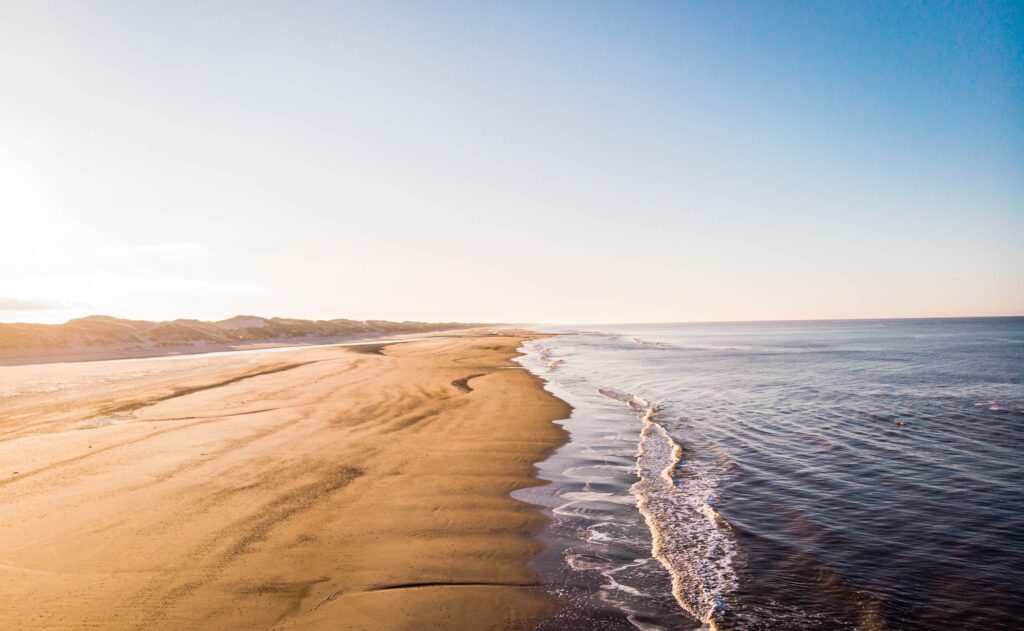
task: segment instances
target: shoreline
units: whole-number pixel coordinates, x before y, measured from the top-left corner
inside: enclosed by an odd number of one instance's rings
[[[551,482],[548,486],[516,492],[515,497],[544,506],[555,518],[543,536],[547,546],[537,563],[546,584],[559,585],[563,608],[545,622],[544,628],[555,630],[584,628],[621,629],[651,628],[694,629],[705,626],[682,607],[671,591],[672,571],[651,554],[657,538],[638,506],[637,485],[643,481],[638,475],[646,422],[638,403],[631,395],[613,396],[608,386],[620,384],[613,378],[586,379],[588,357],[577,348],[572,352],[574,332],[526,344],[527,354],[518,361],[545,380],[545,389],[573,407],[570,417],[558,422],[570,435],[570,440],[539,464],[540,475]]]
[[[544,388],[542,379],[514,362],[524,341],[541,335],[471,335],[394,343],[370,351],[344,347],[312,347],[291,352],[195,358],[172,362],[45,364],[22,368],[25,390],[0,398],[0,412],[6,419],[0,438],[0,624],[29,629],[68,623],[173,628],[189,625],[228,628],[266,627],[316,629],[483,628],[496,623],[530,629],[560,606],[538,590],[538,577],[530,562],[543,546],[536,536],[548,521],[539,507],[513,498],[512,491],[545,484],[536,467],[569,437],[554,421],[568,417],[571,408]],[[45,389],[44,375],[63,386],[55,391]]]

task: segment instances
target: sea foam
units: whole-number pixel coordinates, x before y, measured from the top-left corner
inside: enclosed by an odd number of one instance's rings
[[[736,546],[729,524],[712,508],[719,479],[714,469],[693,459],[684,459],[684,448],[673,439],[658,421],[659,410],[656,405],[639,396],[601,387],[597,393],[607,398],[626,404],[636,412],[643,423],[637,457],[637,474],[639,479],[630,489],[652,534],[652,555],[664,565],[672,577],[672,592],[680,606],[714,630],[718,618],[727,608],[726,597],[738,584],[734,565]]]

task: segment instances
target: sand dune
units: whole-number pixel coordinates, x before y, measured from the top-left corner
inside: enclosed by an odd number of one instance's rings
[[[260,346],[302,343],[319,343],[400,334],[415,334],[466,328],[471,325],[454,323],[396,322],[377,320],[360,321],[343,319],[325,320],[306,320],[287,318],[266,318],[255,316],[239,316],[215,322],[186,319],[159,322],[123,319],[106,316],[91,316],[71,320],[63,324],[0,323],[0,366],[47,361],[71,361],[195,353]]]
[[[266,628],[393,629],[529,627],[555,606],[530,587],[537,580],[526,564],[539,545],[528,536],[544,523],[536,509],[510,498],[509,492],[535,483],[533,464],[563,439],[562,430],[549,421],[568,415],[564,404],[542,390],[535,378],[510,361],[522,337],[468,336],[361,349],[313,348],[287,353],[175,360],[42,365],[0,368],[0,628]]]

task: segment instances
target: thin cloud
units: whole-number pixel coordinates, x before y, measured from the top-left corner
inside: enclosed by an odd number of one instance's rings
[[[69,306],[65,303],[58,301],[34,300],[0,296],[0,311],[37,311],[63,309]]]

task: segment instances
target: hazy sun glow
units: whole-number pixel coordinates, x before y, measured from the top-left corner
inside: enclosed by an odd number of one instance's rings
[[[828,3],[781,15],[766,6],[583,7],[367,4],[355,7],[267,4],[21,2],[0,5],[0,321],[59,321],[91,312],[150,319],[227,317],[235,314],[436,320],[586,322],[1024,314],[1024,69],[1019,15],[970,8],[882,7],[884,19]]]

